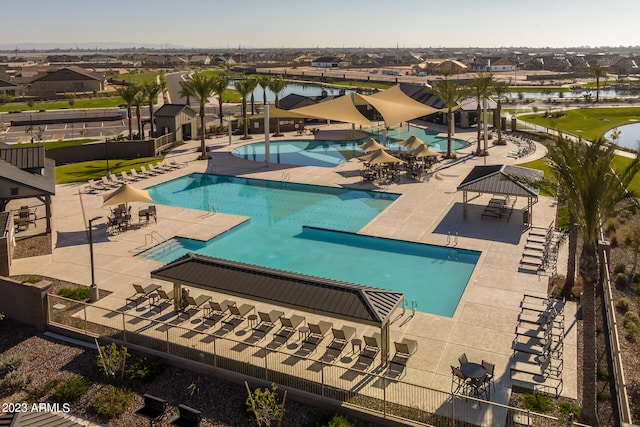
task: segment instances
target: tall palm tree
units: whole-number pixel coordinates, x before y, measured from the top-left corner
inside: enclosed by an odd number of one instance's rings
[[[169,102],[168,91],[169,90],[168,86],[168,82],[164,73],[161,73],[158,77],[158,82],[161,88],[161,92],[163,96],[163,100],[165,104]]]
[[[511,82],[510,78],[508,81],[498,81],[494,83],[493,88],[493,93],[497,99],[496,114],[497,118],[497,122],[494,120],[495,123],[497,123],[498,145],[507,145],[502,139],[502,121],[501,117],[502,99],[508,91]]]
[[[487,75],[481,72],[480,71],[470,84],[470,89],[475,97],[477,105],[476,111],[477,113],[477,148],[475,154],[479,156],[482,155],[486,155],[486,145],[483,150],[481,146],[481,130],[482,128],[480,123],[481,117],[481,113],[484,108],[487,99],[490,95],[494,81],[492,75]],[[485,130],[486,132],[486,110],[482,116]]]
[[[583,282],[581,305],[583,321],[583,354],[582,421],[590,425],[597,425],[596,378],[596,324],[595,320],[596,302],[596,289],[599,279],[599,262],[597,254],[597,243],[600,230],[604,222],[612,217],[619,202],[631,195],[626,191],[629,184],[640,169],[640,159],[637,155],[626,167],[613,171],[612,162],[615,156],[615,146],[606,144],[605,140],[601,138],[590,144],[569,140],[559,137],[555,145],[549,147],[548,160],[550,168],[557,181],[560,195],[564,197],[570,216],[574,218],[583,241],[579,262],[579,273]]]
[[[259,75],[257,78],[258,85],[262,88],[263,92],[263,106],[267,104],[267,96],[266,92],[270,85],[273,79],[271,75],[265,75]]]
[[[197,74],[192,75],[190,80],[180,82],[181,88],[180,95],[189,98],[195,98],[199,103],[200,107],[199,111],[201,134],[201,145],[200,149],[201,153],[200,159],[207,159],[206,153],[205,138],[206,133],[205,116],[205,107],[208,100],[214,93],[214,78],[205,76],[206,75],[195,73]]]
[[[218,101],[219,111],[220,125],[223,126],[223,116],[224,118],[223,109],[223,96],[226,91],[228,87],[229,81],[228,76],[221,74],[214,78],[213,88],[213,92],[217,97]]]
[[[600,66],[590,66],[589,71],[590,75],[596,79],[596,104],[599,100],[600,80],[600,78],[605,77],[607,73],[606,71],[606,67]]]
[[[138,135],[138,140],[143,140],[142,117],[141,111],[141,107],[146,101],[144,91],[142,86],[138,86],[138,91],[134,100],[134,104],[136,108],[136,119]]]
[[[135,104],[139,87],[135,85],[130,85],[128,86],[123,86],[117,89],[117,93],[124,101],[127,107],[128,121],[128,139],[131,140],[133,136],[131,119],[132,117],[132,111],[131,107]]]
[[[451,150],[453,129],[454,129],[454,117],[453,113],[459,102],[465,99],[468,95],[468,90],[456,83],[448,79],[448,73],[443,73],[445,79],[434,82],[433,87],[427,90],[439,97],[444,103],[447,109],[447,152],[445,157],[449,159],[455,157]]]
[[[273,79],[269,85],[269,89],[274,93],[275,97],[275,107],[279,109],[279,96],[282,91],[286,88],[287,82],[280,76],[276,77],[278,78]],[[276,132],[273,136],[283,136],[280,132],[280,121],[276,119]]]
[[[255,81],[251,81],[251,79],[237,80],[235,84],[235,89],[239,92],[242,98],[242,113],[244,134],[242,139],[249,139],[252,137],[248,135],[247,110],[247,99],[249,95],[255,88]]]
[[[157,100],[158,96],[162,90],[162,85],[157,82],[148,82],[143,85],[142,89],[147,103],[149,108],[150,126],[150,131],[151,137],[155,137],[154,120],[154,105]]]
[[[245,80],[249,86],[250,88],[250,93],[251,111],[251,115],[255,115],[254,100],[254,92],[258,84],[258,83],[257,79],[253,78],[247,78]]]

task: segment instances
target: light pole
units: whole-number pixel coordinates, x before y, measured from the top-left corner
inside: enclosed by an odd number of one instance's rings
[[[98,300],[98,290],[97,286],[95,282],[94,261],[93,252],[93,245],[92,232],[93,222],[97,220],[102,218],[102,216],[97,216],[88,220],[89,227],[88,230],[89,234],[89,238],[90,260],[91,276],[90,293],[90,302],[94,302]]]

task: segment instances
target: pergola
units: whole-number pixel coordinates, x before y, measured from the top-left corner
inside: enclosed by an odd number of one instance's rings
[[[529,215],[529,223],[531,223],[533,217],[532,212],[533,206],[538,200],[539,189],[533,187],[531,184],[543,177],[543,171],[510,165],[490,165],[486,166],[475,166],[472,170],[463,180],[456,189],[463,192],[463,218],[467,220],[468,212],[468,193],[470,192],[527,198],[527,207]]]

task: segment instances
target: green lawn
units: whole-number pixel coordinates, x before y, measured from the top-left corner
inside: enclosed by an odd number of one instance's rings
[[[106,174],[106,160],[98,160],[59,166],[55,170],[56,180],[56,184],[63,184],[77,182],[85,182],[91,179],[99,179]],[[142,165],[146,166],[150,163],[157,163],[162,158],[150,157],[138,158],[130,160],[123,160],[113,159],[109,161],[110,171],[114,174],[118,174],[122,171],[128,172],[133,168],[139,169]]]
[[[113,97],[82,99],[76,99],[74,105],[70,105],[68,101],[42,102],[34,103],[32,107],[25,103],[0,105],[0,112],[19,111],[29,111],[48,110],[71,109],[96,108],[109,108],[124,104],[124,100],[120,97],[114,95]]]
[[[550,128],[554,128],[564,132],[583,137],[584,139],[593,140],[604,135],[609,130],[625,124],[629,124],[640,121],[640,107],[615,107],[613,108],[583,108],[568,110],[562,109],[565,115],[559,118],[544,117],[542,114],[532,114],[519,116],[519,120]],[[557,108],[552,110],[554,112],[560,111]]]
[[[141,73],[119,74],[114,74],[112,77],[117,80],[122,80],[133,83],[142,84],[152,82],[156,82],[158,76],[162,73],[158,72],[139,72]]]

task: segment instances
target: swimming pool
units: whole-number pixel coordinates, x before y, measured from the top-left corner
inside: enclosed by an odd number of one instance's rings
[[[308,140],[300,139],[270,141],[270,163],[306,166],[334,167],[365,153],[356,147],[366,141],[368,137],[362,140],[350,141]],[[431,149],[438,152],[447,152],[447,137],[438,136],[437,132],[428,129],[411,126],[411,127],[395,128],[390,130],[387,135],[389,149],[400,150],[406,150],[403,146],[393,143],[406,139],[410,136],[414,135],[421,140],[429,144]],[[259,142],[235,148],[232,153],[235,157],[260,162],[265,162],[265,142]],[[466,148],[469,144],[465,141],[452,138],[452,151]],[[368,130],[377,140],[381,140],[381,136]]]
[[[398,194],[299,184],[216,175],[193,174],[155,186],[148,191],[157,203],[206,210],[213,205],[216,211],[247,216],[251,219],[207,242],[185,239],[178,239],[145,252],[141,256],[166,262],[190,252],[303,274],[404,292],[408,301],[417,300],[418,310],[445,316],[452,316],[480,255],[478,252],[354,234],[396,200]]]

